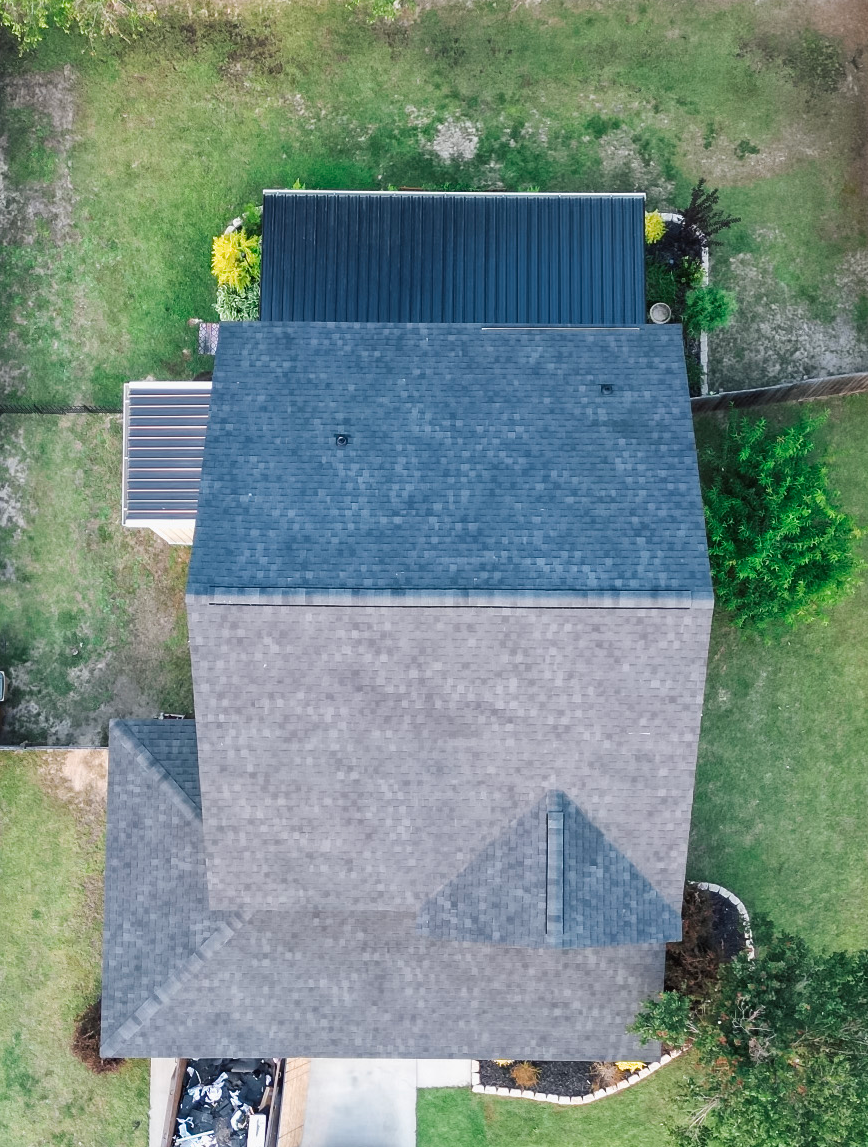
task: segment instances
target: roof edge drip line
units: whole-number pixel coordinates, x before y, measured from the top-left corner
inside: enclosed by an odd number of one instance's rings
[[[326,606],[450,607],[487,608],[507,607],[520,608],[583,608],[668,609],[713,608],[714,601],[711,591],[642,591],[620,590],[559,591],[511,590],[472,590],[273,588],[218,587],[207,593],[188,592],[186,601],[215,605]]]

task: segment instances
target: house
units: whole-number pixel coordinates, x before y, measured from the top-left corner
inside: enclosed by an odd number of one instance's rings
[[[449,313],[395,318],[293,317],[282,264],[312,267],[324,242],[319,228],[362,207],[288,195],[266,198],[262,306],[278,308],[276,321],[223,325],[215,364],[187,593],[196,721],[116,721],[111,725],[102,1034],[103,1055],[630,1059],[649,1055],[625,1029],[641,1001],[661,989],[666,941],[677,940],[712,602],[702,511],[680,330],[643,324],[644,297],[624,294],[602,324],[531,321],[521,306],[504,318],[492,287],[490,318],[454,322]],[[609,259],[641,249],[642,197],[625,197],[629,219],[609,234]],[[292,252],[273,239],[283,211],[295,212]],[[528,250],[527,218],[504,250]],[[354,248],[342,240],[330,248],[336,261]],[[298,254],[302,236],[312,237],[310,258]],[[409,285],[388,298],[423,297]]]

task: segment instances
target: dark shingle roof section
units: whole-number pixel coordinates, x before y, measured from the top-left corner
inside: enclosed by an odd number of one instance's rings
[[[184,976],[192,974],[231,935],[241,920],[235,913],[208,911],[204,847],[199,799],[195,721],[113,721],[110,727],[110,759],[106,842],[105,905],[103,945],[102,1038],[108,1055],[119,1041],[131,1038],[180,987]]]
[[[681,919],[646,879],[564,793],[552,792],[486,848],[462,871],[422,907],[417,924],[420,934],[443,940],[531,947],[589,948],[629,944],[664,943],[681,939]]]
[[[426,325],[224,324],[214,375],[210,421],[188,593],[210,596],[225,589],[228,600],[252,591],[367,591],[389,595],[425,592],[500,593],[639,592],[711,596],[706,543],[680,329],[649,326],[626,330],[485,329],[473,326]]]
[[[625,1029],[641,1002],[661,989],[664,951],[660,944],[566,951],[544,951],[435,941],[416,934],[413,913],[313,912],[262,912],[248,918],[208,910],[201,821],[185,819],[152,768],[137,761],[138,746],[180,765],[192,742],[182,722],[130,722],[114,723],[111,729],[103,982],[103,1054],[132,1057],[301,1055],[305,1056],[464,1057],[501,1055],[546,1059],[618,1059],[650,1056]],[[172,736],[184,744],[169,748]]]
[[[533,325],[631,326],[645,323],[644,270],[644,195],[570,195],[483,193],[389,193],[270,191],[264,194],[261,317],[264,321],[478,323]]]
[[[202,461],[210,403],[210,383],[184,383],[134,382],[125,386],[124,420],[123,519],[126,525],[168,520],[196,521]]]

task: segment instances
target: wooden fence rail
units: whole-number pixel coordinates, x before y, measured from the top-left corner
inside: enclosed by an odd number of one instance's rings
[[[768,387],[724,392],[690,398],[693,413],[727,410],[732,407],[743,408],[786,402],[800,402],[829,397],[868,392],[868,373],[853,374],[810,379]]]

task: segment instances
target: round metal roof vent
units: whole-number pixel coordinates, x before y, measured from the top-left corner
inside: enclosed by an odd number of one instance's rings
[[[348,435],[344,434],[337,434],[335,437],[336,444],[341,447],[348,445],[350,440]]]

